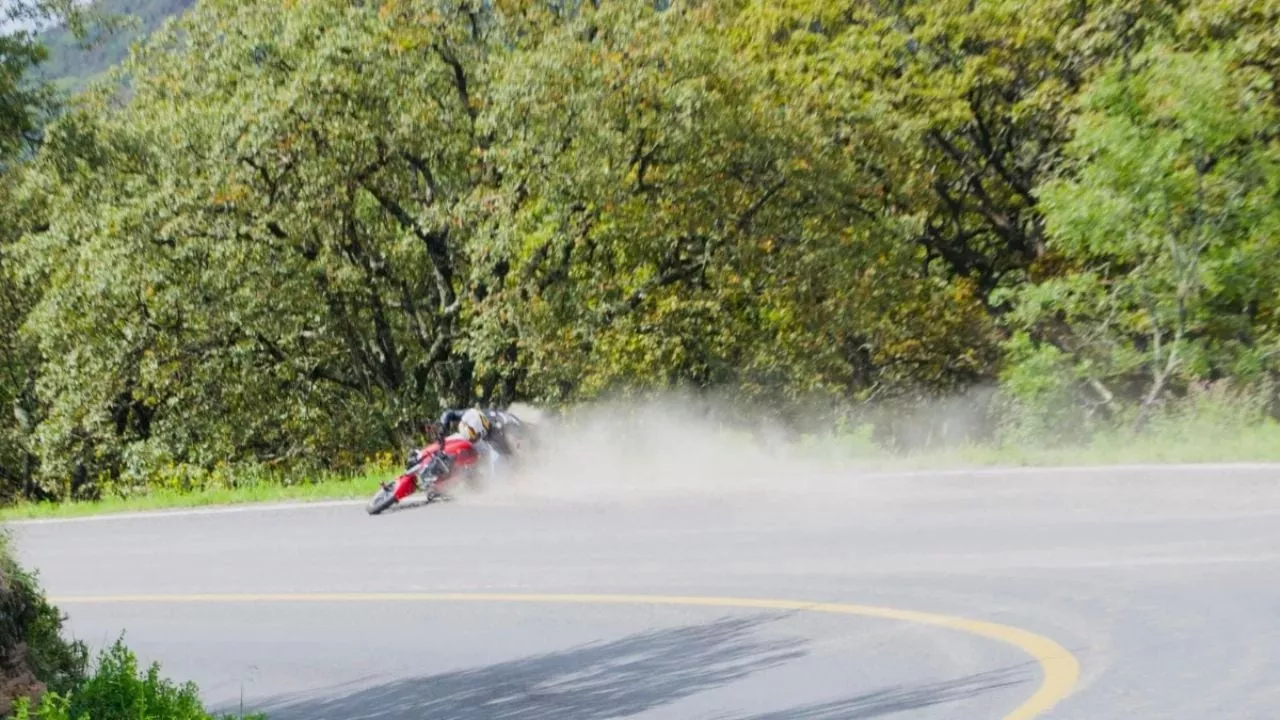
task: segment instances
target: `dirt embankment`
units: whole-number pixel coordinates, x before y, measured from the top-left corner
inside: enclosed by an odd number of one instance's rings
[[[14,702],[20,697],[28,697],[32,699],[32,705],[37,704],[46,687],[36,679],[27,662],[26,649],[25,644],[20,644],[0,661],[0,718],[9,715],[12,711]]]

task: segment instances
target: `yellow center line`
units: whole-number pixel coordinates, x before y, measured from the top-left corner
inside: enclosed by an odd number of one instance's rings
[[[85,604],[338,602],[463,602],[663,605],[786,610],[857,616],[906,622],[946,628],[998,641],[1014,646],[1034,658],[1041,667],[1043,678],[1036,692],[1006,716],[1003,720],[1029,720],[1047,711],[1067,696],[1078,682],[1080,668],[1077,659],[1065,648],[1051,639],[1017,627],[953,616],[883,607],[780,599],[761,599],[722,597],[631,595],[625,594],[519,594],[497,593],[270,593],[266,594],[188,594],[77,596],[51,598],[56,605]]]

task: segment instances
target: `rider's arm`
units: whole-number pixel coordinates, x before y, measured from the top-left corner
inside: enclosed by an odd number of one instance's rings
[[[447,433],[450,426],[460,420],[464,412],[463,410],[446,410],[441,416],[439,422],[439,431],[443,433]]]

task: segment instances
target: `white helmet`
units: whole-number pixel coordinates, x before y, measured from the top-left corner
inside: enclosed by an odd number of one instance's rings
[[[458,421],[458,430],[461,435],[471,442],[486,438],[489,432],[491,425],[489,418],[483,413],[476,409],[468,409]]]

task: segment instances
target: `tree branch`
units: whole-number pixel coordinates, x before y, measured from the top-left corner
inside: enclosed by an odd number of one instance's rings
[[[429,194],[425,204],[430,205],[434,203],[438,195],[438,191],[434,176],[424,159],[406,151],[402,151],[401,155],[423,178],[427,186]]]
[[[452,266],[449,258],[447,244],[448,230],[429,231],[425,229],[397,202],[370,183],[363,183],[362,187],[366,190],[404,227],[412,231],[425,245],[433,267],[433,275],[439,296],[442,314],[453,315],[459,310],[458,301],[452,286]]]
[[[445,48],[443,44],[435,43],[434,48],[439,56],[451,69],[453,74],[455,87],[459,96],[460,101],[471,120],[475,121],[477,117],[477,110],[472,106],[469,91],[468,81],[464,67],[454,54]]]

